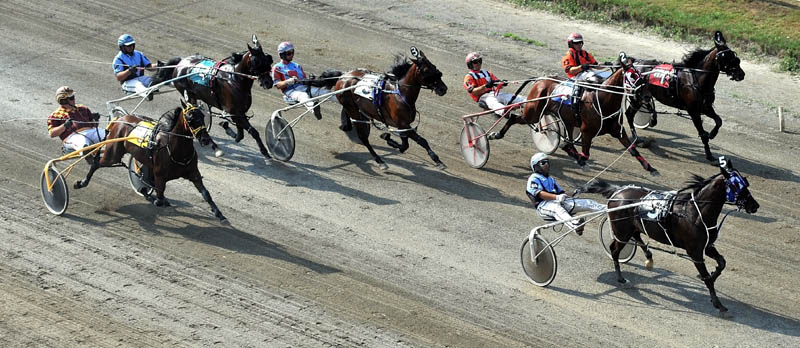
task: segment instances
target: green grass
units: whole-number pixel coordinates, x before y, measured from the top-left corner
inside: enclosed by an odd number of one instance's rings
[[[780,60],[779,69],[800,74],[800,3],[792,0],[597,0],[507,0],[520,5],[546,10],[577,18],[604,22],[629,23],[645,27],[664,36],[697,43],[705,47],[710,46],[714,31],[719,30],[724,34],[729,46],[735,50],[775,56]]]
[[[546,45],[545,43],[534,39],[525,38],[513,33],[504,33],[502,36],[505,38],[509,38],[515,41],[519,41],[527,44],[531,44],[538,47],[545,47]]]

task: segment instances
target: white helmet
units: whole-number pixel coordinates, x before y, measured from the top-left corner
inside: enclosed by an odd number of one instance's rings
[[[533,167],[541,161],[547,159],[547,154],[540,152],[533,155],[530,160],[530,166],[532,170],[536,170]]]

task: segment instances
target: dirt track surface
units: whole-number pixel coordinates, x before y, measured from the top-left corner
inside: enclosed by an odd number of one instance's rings
[[[0,2],[0,96],[0,232],[0,347],[217,346],[221,347],[422,346],[477,347],[551,346],[762,347],[797,346],[800,341],[800,293],[796,286],[800,272],[798,131],[798,83],[754,62],[745,61],[746,80],[736,83],[721,77],[717,85],[717,109],[726,122],[711,148],[716,155],[727,155],[748,179],[762,207],[755,216],[736,212],[727,219],[717,246],[729,265],[717,282],[718,294],[731,313],[720,317],[690,261],[656,252],[654,270],[646,270],[641,254],[622,269],[630,283],[617,285],[611,261],[604,255],[593,224],[582,237],[568,236],[556,249],[559,262],[558,277],[547,289],[529,284],[519,264],[519,246],[532,227],[542,224],[524,195],[529,156],[534,152],[528,129],[516,125],[504,140],[493,142],[490,163],[481,171],[466,167],[459,151],[460,115],[478,111],[460,85],[466,71],[462,59],[469,50],[485,52],[485,66],[502,78],[513,80],[556,73],[567,32],[582,31],[596,57],[614,57],[620,49],[634,56],[678,59],[688,47],[511,7],[492,1],[251,1],[218,2],[158,1]],[[77,101],[103,113],[105,101],[122,96],[108,64],[116,53],[115,40],[123,32],[134,34],[138,48],[154,60],[199,53],[218,59],[245,48],[253,32],[276,59],[275,45],[289,39],[297,46],[296,60],[313,73],[328,68],[386,70],[394,55],[416,45],[443,71],[450,90],[443,98],[424,91],[417,104],[422,116],[420,130],[449,168],[439,171],[416,143],[403,155],[387,147],[373,134],[372,141],[391,169],[379,171],[364,148],[338,131],[339,105],[326,103],[322,122],[307,116],[295,128],[298,150],[291,162],[264,164],[251,137],[236,144],[217,127],[211,132],[228,154],[216,159],[209,149],[200,149],[200,167],[212,196],[232,223],[220,226],[189,182],[170,181],[166,192],[174,207],[157,209],[130,191],[124,168],[101,169],[88,188],[70,191],[70,208],[62,218],[48,214],[40,198],[39,179],[44,162],[59,155],[58,142],[47,137],[44,119],[6,122],[18,118],[44,118],[54,109],[53,90],[67,83],[77,91]],[[679,189],[691,172],[710,177],[719,170],[704,159],[701,144],[689,120],[663,115],[657,128],[640,132],[655,143],[641,152],[663,175],[651,178],[626,154],[600,177],[617,184],[634,183],[658,189]],[[590,179],[619,156],[623,146],[608,136],[596,139],[591,164],[583,171],[560,151],[553,158],[554,175],[568,191]],[[262,133],[270,112],[284,106],[277,91],[254,88],[253,122]],[[177,105],[177,94],[164,94],[139,110],[154,117]],[[498,38],[505,31],[546,42],[542,49]],[[787,108],[787,133],[776,133],[775,106]],[[72,183],[86,172],[82,163],[68,179]]]

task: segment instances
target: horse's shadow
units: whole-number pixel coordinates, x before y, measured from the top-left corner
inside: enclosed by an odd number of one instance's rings
[[[476,183],[459,177],[429,165],[425,158],[419,157],[419,161],[406,159],[401,157],[417,155],[400,154],[392,148],[373,147],[385,152],[382,157],[389,160],[390,170],[376,172],[370,154],[363,152],[346,152],[335,154],[336,158],[354,165],[366,173],[372,175],[378,175],[391,176],[414,182],[445,193],[459,196],[466,199],[500,203],[518,206],[528,206],[524,202],[506,196],[498,190],[489,186]],[[393,171],[391,166],[402,167],[403,171]],[[413,174],[403,174],[407,171]]]
[[[664,307],[660,309],[704,316],[722,317],[728,320],[754,328],[795,337],[800,336],[800,319],[786,316],[739,301],[726,295],[717,288],[717,292],[730,311],[722,315],[711,305],[707,288],[701,281],[679,275],[663,269],[646,270],[643,266],[631,264],[625,266],[638,268],[637,272],[623,272],[623,276],[629,281],[625,284],[619,284],[616,279],[616,274],[613,270],[600,274],[597,278],[598,283],[610,285],[610,289],[597,293],[591,293],[551,286],[547,288],[567,295],[634,308],[651,308],[655,306],[662,306],[653,297],[659,298],[664,302],[670,302],[678,305],[684,309],[672,309]],[[641,274],[645,272],[650,274]]]
[[[266,239],[241,231],[229,225],[221,226],[213,215],[193,212],[200,209],[193,209],[191,205],[175,200],[169,200],[173,207],[167,208],[157,208],[146,202],[124,205],[115,209],[115,215],[102,210],[95,211],[95,213],[109,217],[109,221],[99,222],[82,218],[76,218],[95,225],[113,225],[117,226],[131,222],[138,223],[139,230],[133,232],[143,231],[155,235],[163,235],[167,233],[178,235],[184,238],[240,253],[271,258],[299,265],[321,274],[338,273],[340,270],[293,254],[280,245]]]

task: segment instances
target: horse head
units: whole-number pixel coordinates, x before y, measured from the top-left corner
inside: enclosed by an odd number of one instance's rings
[[[260,86],[265,89],[270,89],[273,85],[273,80],[271,74],[271,67],[273,63],[273,59],[271,55],[265,54],[255,34],[252,36],[253,48],[249,44],[247,45],[250,56],[249,63],[249,73],[258,77]]]
[[[205,116],[200,108],[187,102],[181,101],[182,107],[180,111],[186,123],[186,127],[190,130],[193,136],[198,139],[201,146],[207,146],[212,140],[207,130],[205,123]]]
[[[431,89],[439,96],[444,96],[447,91],[447,87],[442,78],[443,75],[434,64],[427,59],[423,52],[412,46],[411,51],[413,58],[410,59],[417,67],[416,72],[419,78],[422,82],[421,84],[423,88]]]
[[[627,93],[633,92],[632,102],[638,107],[645,103],[649,103],[652,98],[652,95],[647,87],[646,89],[647,80],[634,64],[637,61],[632,57],[626,55],[625,52],[620,52],[619,58],[619,62],[623,70],[623,85],[626,92]]]
[[[720,156],[719,159],[721,173],[725,179],[726,191],[726,200],[737,205],[738,209],[743,209],[749,214],[755,214],[760,206],[748,189],[749,185],[748,181],[737,170],[733,168],[731,161],[724,156]]]
[[[731,80],[740,81],[744,79],[745,73],[740,66],[740,60],[734,51],[728,47],[724,38],[720,31],[715,32],[714,40],[717,52],[716,57],[716,62],[720,70],[730,77]]]

